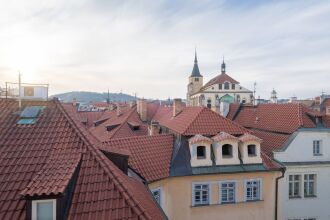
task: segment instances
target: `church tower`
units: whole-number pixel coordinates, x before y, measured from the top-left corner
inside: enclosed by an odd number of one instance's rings
[[[277,93],[274,88],[271,93],[271,95],[270,102],[273,103],[277,103],[278,102],[277,97]]]
[[[187,105],[189,106],[194,105],[192,98],[191,100],[191,95],[197,92],[202,88],[203,84],[203,77],[200,73],[198,65],[197,54],[196,49],[195,52],[195,57],[193,69],[191,74],[189,78],[189,83],[187,87]]]

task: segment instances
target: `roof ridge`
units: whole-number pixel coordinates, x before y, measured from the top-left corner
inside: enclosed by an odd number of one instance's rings
[[[118,180],[119,176],[116,174],[114,169],[107,164],[108,163],[113,163],[109,160],[105,161],[104,155],[102,155],[101,151],[94,146],[92,142],[87,136],[91,136],[89,135],[85,136],[84,133],[89,131],[86,130],[84,132],[77,123],[70,117],[70,113],[66,112],[66,110],[61,105],[58,100],[55,99],[54,101],[56,105],[57,106],[68,121],[73,127],[77,132],[79,137],[83,140],[86,145],[90,150],[90,152],[94,155],[98,162],[104,165],[105,166],[101,166],[108,175],[109,178],[113,177],[112,180],[116,183],[116,187],[118,187],[120,193],[126,195],[124,198],[127,198],[127,197],[133,201],[134,205],[131,209],[137,209],[137,215],[139,215],[138,213],[143,213],[147,219],[152,219],[151,217],[146,211],[134,197],[131,193],[128,193],[129,191],[128,187],[125,186],[122,182],[123,181]],[[128,203],[130,202],[126,199],[126,202]],[[96,139],[93,135],[92,137]]]
[[[127,137],[113,138],[110,139],[105,141],[102,141],[102,143],[108,143],[115,140],[118,141],[124,140],[137,139],[141,139],[149,137],[152,138],[160,137],[173,136],[173,134],[161,134],[157,135],[147,135],[131,136]]]
[[[225,117],[224,117],[218,113],[214,112],[215,111],[209,110],[213,113],[211,114],[215,114],[219,116],[223,119],[232,124],[238,127],[247,133],[250,133],[249,129],[247,129],[243,126],[234,121],[229,119]],[[229,134],[228,131],[227,133]]]
[[[121,128],[123,127],[126,122],[127,124],[128,119],[133,113],[134,111],[135,113],[136,107],[133,107],[128,114],[120,125],[121,126],[118,126],[116,130],[111,134],[109,138],[111,139],[120,129]]]

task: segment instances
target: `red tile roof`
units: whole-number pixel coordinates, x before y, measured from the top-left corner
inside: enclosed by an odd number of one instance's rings
[[[212,136],[217,134],[222,131],[226,132],[233,135],[240,135],[246,132],[244,128],[232,121],[223,117],[209,109],[204,107],[185,107],[177,116],[173,117],[172,114],[172,107],[161,107],[154,116],[153,120],[158,121],[160,125],[168,128],[179,134],[187,136],[191,136],[197,134]]]
[[[201,90],[206,89],[206,88],[215,84],[222,84],[226,82],[229,82],[233,84],[239,84],[239,82],[232,78],[228,75],[225,73],[221,73],[221,74],[212,79],[203,86]]]
[[[100,121],[104,120],[104,122],[96,126],[89,129],[92,134],[101,141],[107,141],[113,138],[120,138],[134,136],[148,135],[148,129],[147,124],[143,123],[140,118],[136,110],[136,106],[131,108],[122,108],[122,114],[118,116],[116,109],[112,111],[106,111],[105,114],[98,120]],[[136,130],[134,130],[131,125],[139,125],[139,128]],[[111,127],[111,130],[107,130],[107,127]]]
[[[231,120],[233,120],[236,114],[239,110],[240,106],[240,103],[231,103],[229,106],[229,111],[226,117],[227,118]]]
[[[75,107],[70,103],[62,103],[63,107],[67,110],[65,111],[69,111],[73,113],[73,118],[78,121],[82,123],[87,127],[89,128],[93,126],[95,121],[98,121],[106,113],[103,111],[77,111],[76,107]]]
[[[211,138],[215,141],[231,140],[237,141],[240,140],[236,137],[225,132],[220,132],[220,133],[213,137]]]
[[[261,104],[257,106],[242,106],[237,116],[234,121],[243,126],[247,128],[255,128],[264,130],[269,131],[283,133],[292,133],[299,128],[303,127],[308,128],[314,128],[315,126],[314,122],[307,114],[310,110],[302,104],[289,103],[287,104]]]
[[[23,102],[23,106],[40,105],[46,106],[34,125],[16,125],[19,115],[15,114],[18,108],[17,101],[0,99],[0,219],[26,219],[26,200],[21,196],[42,195],[54,195],[63,194],[74,171],[79,172],[73,193],[73,199],[68,214],[68,219],[163,219],[162,213],[143,184],[136,180],[127,176],[97,149],[97,140],[85,130],[81,124],[71,118],[70,112],[66,112],[58,101],[40,102]],[[77,166],[79,160],[80,166]]]
[[[261,148],[262,151],[270,157],[272,157],[272,152],[275,150],[280,149],[290,136],[290,134],[282,134],[271,132],[264,131],[258,130],[252,130],[254,135],[262,139]]]
[[[127,150],[131,153],[129,159],[129,166],[143,177],[149,182],[165,178],[169,176],[169,172],[174,141],[173,135],[157,135],[155,136],[142,136],[123,138],[116,139],[112,139],[106,142],[102,145],[101,149],[105,151],[111,151],[114,149],[123,149]]]
[[[199,134],[196,134],[196,135],[189,139],[189,143],[192,144],[196,143],[205,142],[211,143],[213,142],[212,139]]]
[[[239,140],[243,142],[255,141],[261,143],[262,141],[262,139],[258,138],[258,137],[248,133],[245,134],[239,137]]]

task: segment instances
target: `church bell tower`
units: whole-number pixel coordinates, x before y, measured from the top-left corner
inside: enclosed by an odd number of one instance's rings
[[[200,71],[198,66],[197,53],[195,49],[195,56],[193,69],[191,74],[189,78],[189,83],[187,87],[187,105],[190,106],[194,105],[193,100],[190,96],[197,92],[202,88],[203,84],[203,77],[200,73]]]

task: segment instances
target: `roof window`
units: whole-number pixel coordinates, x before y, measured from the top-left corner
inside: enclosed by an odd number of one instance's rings
[[[20,114],[20,118],[17,122],[17,124],[21,125],[25,125],[34,124],[37,120],[37,119],[41,112],[45,107],[43,106],[27,106],[29,107],[25,107],[25,108]]]

